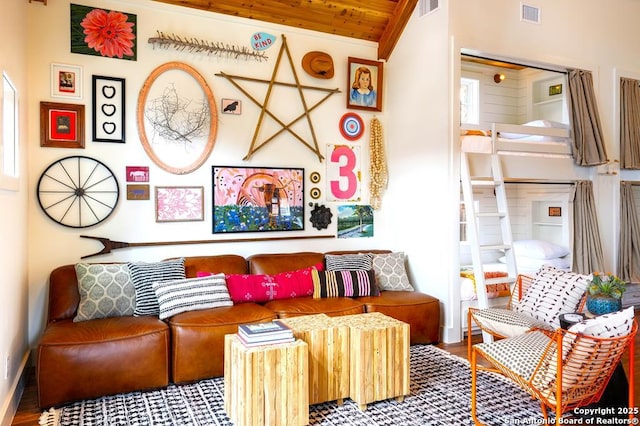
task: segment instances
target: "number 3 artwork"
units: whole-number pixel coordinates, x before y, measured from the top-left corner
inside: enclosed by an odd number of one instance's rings
[[[355,145],[339,144],[334,145],[327,145],[327,177],[328,191],[327,201],[341,201],[357,202],[361,201],[361,170],[360,147]]]

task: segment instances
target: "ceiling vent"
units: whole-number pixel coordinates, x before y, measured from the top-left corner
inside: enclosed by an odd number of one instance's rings
[[[521,21],[539,24],[540,22],[540,9],[537,7],[521,3]]]
[[[418,7],[419,17],[421,17],[431,13],[439,9],[439,0],[420,0],[419,3]]]

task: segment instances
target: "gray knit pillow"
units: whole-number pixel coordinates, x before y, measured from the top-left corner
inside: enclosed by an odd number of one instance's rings
[[[405,254],[402,252],[393,252],[395,253],[374,254],[372,263],[377,285],[381,290],[394,291],[415,291],[410,283],[405,268]]]
[[[129,316],[133,314],[135,305],[135,289],[129,273],[128,264],[101,264],[79,263],[75,265],[80,300],[77,313],[72,321],[77,322],[101,318],[124,316]]]

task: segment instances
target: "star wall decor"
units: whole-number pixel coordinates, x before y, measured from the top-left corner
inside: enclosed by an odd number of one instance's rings
[[[301,85],[287,44],[286,37],[282,34],[282,44],[270,80],[259,79],[228,74],[221,72],[215,75],[226,78],[231,84],[239,90],[261,109],[259,117],[249,150],[243,160],[247,160],[257,151],[262,148],[281,134],[286,131],[315,154],[321,163],[324,158],[320,151],[310,114],[315,109],[335,93],[340,93],[339,89],[331,89]],[[303,110],[298,116],[288,123],[278,117],[270,108],[269,104],[274,86],[295,87],[299,94]],[[238,81],[248,81],[268,84],[267,92],[262,103],[238,83]],[[295,83],[275,81],[281,62],[283,53],[286,53],[293,75]],[[258,137],[266,115],[279,125],[280,129],[267,138],[259,142]],[[301,119],[306,119],[312,141],[306,140],[291,127]],[[314,104],[309,106],[304,94],[305,90],[325,92],[327,94]]]

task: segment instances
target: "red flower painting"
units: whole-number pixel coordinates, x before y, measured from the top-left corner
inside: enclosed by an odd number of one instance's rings
[[[102,56],[123,58],[123,56],[133,56],[133,50],[135,35],[133,31],[134,22],[128,22],[128,15],[115,11],[107,11],[100,9],[92,9],[84,18],[80,24],[85,35],[84,41],[88,46],[101,54]]]

